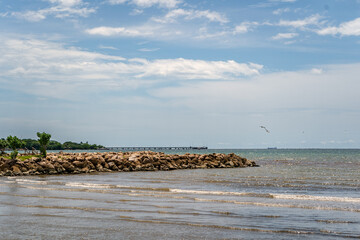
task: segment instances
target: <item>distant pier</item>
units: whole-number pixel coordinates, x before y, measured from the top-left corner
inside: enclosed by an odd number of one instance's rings
[[[169,150],[204,150],[209,148],[204,146],[199,147],[195,147],[189,146],[191,147],[106,147],[106,150],[115,151],[152,151]]]

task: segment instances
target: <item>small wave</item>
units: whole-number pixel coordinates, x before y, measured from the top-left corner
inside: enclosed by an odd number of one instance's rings
[[[233,192],[217,191],[195,190],[174,189],[170,189],[170,192],[177,193],[191,194],[204,195],[213,195],[236,196],[250,197],[269,198],[284,199],[295,200],[299,200],[322,201],[345,202],[357,203],[360,203],[360,198],[344,197],[322,196],[303,195],[287,194],[262,193],[244,192]]]
[[[148,187],[144,187],[128,186],[116,185],[117,188],[132,190],[136,191],[137,190],[151,191],[162,192],[168,192],[171,190],[168,188],[164,188]]]
[[[27,179],[16,179],[14,180],[18,183],[31,184],[46,185],[49,183],[46,181],[31,180]]]
[[[240,196],[257,197],[268,198],[272,198],[274,197],[270,194],[266,193],[261,193],[243,192],[234,192],[216,191],[197,190],[191,190],[175,189],[171,189],[168,191],[175,193],[197,194],[200,195],[216,195],[235,196]]]
[[[66,183],[65,186],[74,187],[92,188],[96,188],[105,189],[103,188],[107,189],[114,188],[114,186],[113,185],[105,184],[98,184],[88,183],[72,182],[68,182],[70,183]]]
[[[294,234],[298,235],[300,234],[309,235],[316,234],[315,232],[298,230],[276,230],[256,228],[236,227],[231,226],[213,225],[195,223],[187,222],[179,222],[163,221],[159,219],[143,219],[127,218],[126,221],[138,222],[143,223],[163,224],[170,225],[183,225],[195,227],[213,228],[218,229],[234,230],[241,231],[259,232],[266,233],[275,233]]]
[[[4,181],[4,183],[9,184],[16,183],[16,181]]]
[[[341,211],[360,212],[360,209],[347,208],[335,207],[315,206],[299,205],[298,203],[297,205],[291,204],[273,203],[253,202],[244,202],[233,200],[220,200],[212,199],[194,198],[195,201],[204,202],[228,203],[230,204],[249,205],[265,207],[271,207],[290,208],[311,209],[316,210],[320,210]]]
[[[169,188],[165,188],[147,187],[141,187],[124,185],[120,185],[102,184],[89,183],[73,182],[69,182],[64,184],[66,185],[64,186],[73,187],[90,188],[101,189],[118,189],[135,190],[154,191],[165,192],[169,192]]]
[[[323,196],[301,195],[281,194],[272,194],[273,198],[280,199],[302,200],[319,201],[326,201],[339,202],[343,202],[360,203],[360,198],[344,197]]]
[[[348,224],[355,223],[357,222],[350,221],[334,220],[316,220],[316,222],[319,222],[331,224]]]

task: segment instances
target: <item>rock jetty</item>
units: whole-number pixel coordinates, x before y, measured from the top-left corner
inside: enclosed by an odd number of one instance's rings
[[[257,166],[256,163],[233,153],[229,154],[214,153],[212,154],[186,154],[182,155],[172,154],[171,155],[157,152],[145,151],[140,152],[115,152],[93,153],[86,152],[80,153],[49,153],[46,158],[33,157],[24,161],[18,160],[11,160],[0,157],[0,176],[42,175],[45,174],[73,174],[99,172],[113,172],[146,171],[164,171],[180,169],[191,169],[252,167]]]

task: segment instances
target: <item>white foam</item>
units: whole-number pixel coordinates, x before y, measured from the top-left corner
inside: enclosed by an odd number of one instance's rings
[[[222,200],[210,199],[198,198],[194,198],[195,201],[206,202],[226,203],[235,204],[246,205],[250,205],[264,207],[271,207],[292,208],[310,209],[323,210],[345,211],[356,212],[360,212],[360,209],[348,208],[335,207],[319,206],[310,206],[298,204],[275,203],[259,202],[249,201],[251,202],[244,202],[233,200]]]
[[[46,185],[49,183],[46,181],[28,180],[30,179],[15,179],[17,183],[31,184]]]
[[[68,182],[70,183],[66,183],[65,186],[74,187],[92,188],[97,188],[102,189],[107,188],[105,189],[113,188],[113,186],[108,184],[98,184],[88,183],[72,182]]]
[[[288,194],[284,194],[262,193],[240,192],[231,192],[217,191],[195,190],[174,189],[170,189],[170,192],[177,193],[191,194],[204,195],[213,195],[236,196],[240,196],[270,198],[283,199],[296,200],[319,201],[324,201],[343,202],[360,203],[360,198],[346,197],[323,196],[304,195]]]
[[[360,198],[344,197],[324,196],[319,196],[305,195],[301,195],[283,194],[272,194],[273,198],[282,199],[301,200],[320,201],[326,201],[345,202],[360,203]]]
[[[272,197],[271,194],[264,193],[260,193],[242,192],[233,192],[219,191],[215,191],[197,190],[193,190],[175,189],[169,189],[170,192],[177,193],[195,194],[202,195],[215,195],[234,196],[239,196],[258,197],[263,197],[267,198]]]
[[[193,194],[208,195],[230,195],[241,196],[246,194],[247,193],[237,192],[232,192],[214,191],[197,190],[193,190],[175,189],[170,189],[170,192],[179,193]]]
[[[123,188],[128,189],[133,188],[131,186],[123,185],[116,185],[117,188]]]

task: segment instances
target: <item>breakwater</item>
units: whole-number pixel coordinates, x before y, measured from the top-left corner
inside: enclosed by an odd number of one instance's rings
[[[0,157],[0,176],[42,175],[43,174],[73,174],[97,172],[111,172],[115,171],[119,172],[140,171],[164,171],[180,169],[222,168],[249,167],[257,166],[256,163],[233,153],[227,154],[216,153],[210,154],[185,154],[181,155],[175,154],[166,154],[159,152],[144,151],[140,152],[118,152],[96,153],[82,152],[84,153],[49,153],[46,158],[34,157],[23,161],[19,160],[11,160]]]

